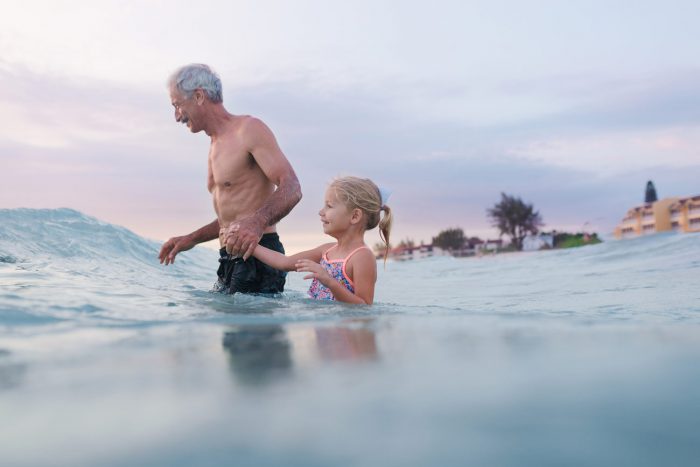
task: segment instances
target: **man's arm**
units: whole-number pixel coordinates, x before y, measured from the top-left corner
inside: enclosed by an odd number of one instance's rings
[[[250,118],[244,125],[242,136],[256,162],[267,177],[278,188],[253,214],[237,223],[238,229],[227,237],[227,252],[242,257],[246,260],[251,256],[257,245],[265,228],[275,224],[285,217],[300,200],[302,196],[300,185],[297,177],[291,165],[281,150],[272,132],[260,119]]]
[[[160,263],[167,265],[174,263],[175,257],[179,252],[188,250],[192,248],[196,245],[208,241],[213,240],[219,237],[219,222],[218,219],[211,223],[185,236],[175,237],[171,238],[163,244],[159,254]]]

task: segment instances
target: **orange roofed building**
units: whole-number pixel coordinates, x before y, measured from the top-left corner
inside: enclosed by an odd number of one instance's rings
[[[665,198],[651,203],[647,203],[630,209],[621,222],[615,229],[614,234],[616,238],[624,238],[665,231],[690,232],[700,232],[700,195],[691,197],[677,198]]]

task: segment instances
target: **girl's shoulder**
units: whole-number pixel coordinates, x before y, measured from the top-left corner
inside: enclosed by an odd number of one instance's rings
[[[374,253],[366,244],[362,246],[357,248],[349,253],[346,258],[348,262],[367,261],[376,261]]]
[[[345,265],[345,271],[349,277],[356,279],[358,272],[364,275],[362,277],[369,277],[371,281],[376,280],[376,258],[372,250],[369,247],[365,246],[357,249],[348,256]]]

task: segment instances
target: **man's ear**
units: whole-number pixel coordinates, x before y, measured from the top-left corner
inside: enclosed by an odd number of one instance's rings
[[[363,218],[364,214],[362,210],[358,208],[354,208],[352,212],[350,222],[351,220],[351,224],[356,224],[360,222]]]
[[[194,91],[194,95],[193,95],[195,102],[199,105],[201,105],[204,101],[204,91],[200,88],[199,88]]]

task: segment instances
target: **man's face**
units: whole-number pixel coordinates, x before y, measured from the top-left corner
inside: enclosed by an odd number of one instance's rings
[[[193,97],[188,99],[188,98],[176,89],[171,89],[170,94],[171,104],[174,106],[175,118],[177,122],[184,124],[193,132],[199,131],[194,129],[193,121],[191,120],[192,114],[195,110],[196,104]]]

